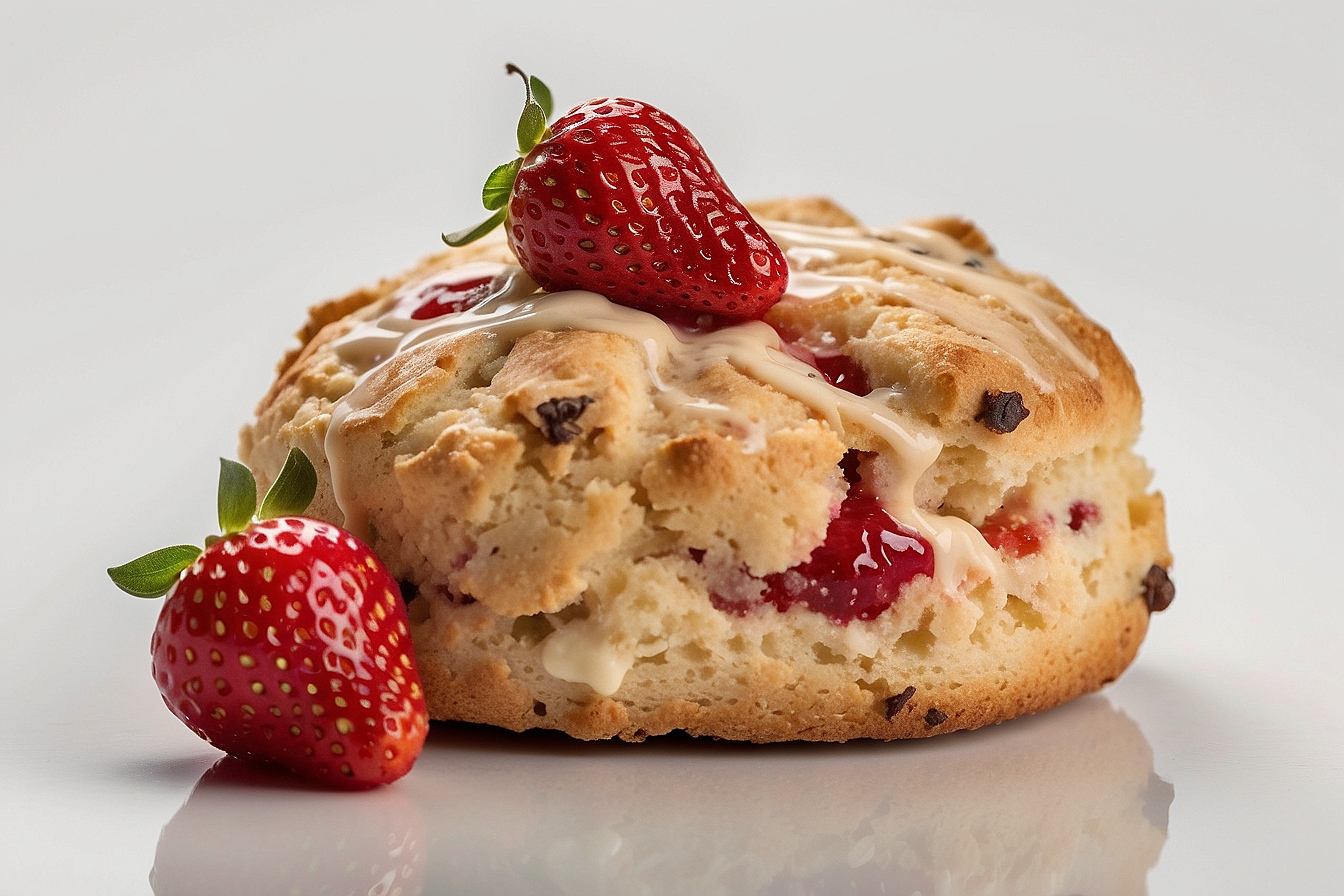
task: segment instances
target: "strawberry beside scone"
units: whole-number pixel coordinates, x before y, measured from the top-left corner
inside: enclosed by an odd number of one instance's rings
[[[167,706],[199,736],[233,756],[268,763],[331,786],[357,789],[394,781],[410,770],[429,730],[424,699],[397,584],[367,546],[331,523],[292,515],[306,507],[316,481],[311,466],[302,454],[294,451],[286,470],[263,502],[260,520],[252,521],[256,498],[252,475],[238,463],[222,461],[219,520],[225,535],[210,539],[204,551],[185,545],[158,551],[108,572],[120,588],[141,597],[168,593],[152,638],[153,675]]]

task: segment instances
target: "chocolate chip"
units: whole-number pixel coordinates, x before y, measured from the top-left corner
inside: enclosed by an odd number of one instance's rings
[[[978,258],[973,257],[964,261],[963,265],[971,268],[980,269],[984,268],[984,263]]]
[[[925,723],[930,727],[935,727],[945,722],[948,718],[947,714],[935,708],[930,708],[924,718]]]
[[[1168,576],[1167,571],[1161,566],[1155,564],[1150,567],[1143,580],[1143,595],[1150,613],[1163,611],[1172,604],[1175,594],[1175,586]]]
[[[398,580],[398,584],[402,599],[404,603],[408,604],[418,596],[419,590],[417,585],[413,582],[409,580]]]
[[[551,399],[537,406],[536,411],[542,422],[542,433],[550,444],[558,445],[567,443],[582,433],[581,428],[574,422],[593,401],[592,397],[584,396]]]
[[[909,686],[902,693],[887,697],[885,702],[886,708],[886,719],[890,721],[903,709],[916,692],[915,686]]]
[[[989,390],[984,393],[980,409],[974,419],[993,432],[1003,434],[1013,432],[1031,413],[1024,407],[1022,394],[1015,391],[1004,392]]]
[[[545,717],[547,713],[547,707],[542,701],[534,701],[533,710],[534,714],[540,717]]]

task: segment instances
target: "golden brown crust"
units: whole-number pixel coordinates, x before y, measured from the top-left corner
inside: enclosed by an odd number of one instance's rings
[[[645,709],[620,700],[595,695],[561,712],[527,690],[498,657],[486,657],[455,679],[449,670],[461,667],[461,658],[431,646],[418,648],[432,717],[484,723],[517,730],[533,727],[555,728],[581,739],[619,738],[635,741],[681,729],[693,735],[759,742],[790,740],[841,741],[859,738],[887,740],[925,737],[993,724],[1048,709],[1098,689],[1118,678],[1135,657],[1149,622],[1148,611],[1136,594],[1135,599],[1096,606],[1049,633],[1038,631],[1000,649],[997,669],[953,682],[931,671],[931,662],[912,664],[906,675],[883,689],[873,690],[851,682],[828,688],[823,695],[802,687],[787,687],[791,677],[765,660],[749,672],[748,684],[732,701],[706,704],[674,697]]]
[[[981,229],[973,222],[968,219],[957,216],[944,216],[936,218],[918,219],[911,222],[915,226],[943,233],[951,237],[968,249],[988,255],[995,255],[995,249]]]
[[[772,200],[755,201],[747,204],[751,213],[759,218],[830,227],[846,227],[859,225],[859,220],[828,197],[809,197],[784,197]]]

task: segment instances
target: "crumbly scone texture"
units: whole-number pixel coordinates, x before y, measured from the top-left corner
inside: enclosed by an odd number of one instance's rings
[[[1096,375],[1080,369],[1011,308],[890,262],[805,259],[806,269],[854,279],[854,286],[811,301],[786,297],[765,319],[783,334],[838,345],[875,386],[894,387],[904,427],[945,447],[914,488],[917,507],[983,527],[1006,514],[1035,523],[1040,548],[1020,556],[1000,551],[996,570],[948,590],[921,576],[879,617],[842,625],[800,606],[724,612],[710,600],[804,561],[820,543],[847,487],[837,465],[849,450],[880,452],[881,440],[859,426],[838,432],[804,405],[722,362],[691,370],[659,369],[654,380],[645,348],[623,336],[579,330],[533,332],[512,342],[484,332],[428,340],[374,369],[359,388],[375,398],[329,433],[333,410],[358,380],[333,343],[396,303],[399,290],[474,259],[513,262],[502,240],[446,251],[398,277],[314,308],[241,438],[241,454],[265,489],[293,446],[303,449],[318,468],[319,486],[310,514],[345,525],[333,492],[328,440],[340,440],[346,482],[368,511],[366,536],[408,593],[415,649],[432,716],[510,728],[552,727],[578,737],[639,739],[671,731],[755,741],[918,737],[989,724],[1048,708],[1113,681],[1133,659],[1147,628],[1144,576],[1170,566],[1162,499],[1132,448],[1139,432],[1140,396],[1131,368],[1110,337],[1045,279],[1004,268],[982,232],[961,218],[917,222],[958,241],[994,270],[1046,299],[1055,323],[1096,367]],[[901,299],[900,290],[863,288],[872,279],[994,316],[1031,355],[1037,376],[993,344]],[[808,198],[755,204],[757,218],[842,229],[858,223],[829,200]],[[731,426],[653,400],[666,387],[733,410],[760,425],[750,440]],[[1030,414],[1008,433],[983,423],[986,394],[1018,392]],[[554,438],[556,402],[568,403],[565,438]]]

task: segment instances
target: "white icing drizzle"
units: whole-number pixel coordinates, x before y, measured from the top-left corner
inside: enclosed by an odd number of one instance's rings
[[[902,304],[924,311],[945,321],[966,333],[984,338],[992,350],[1005,353],[1017,363],[1043,393],[1054,392],[1055,384],[1034,361],[1020,329],[990,312],[973,297],[959,293],[953,298],[936,297],[913,283],[892,278],[882,279],[860,276],[827,275],[809,271],[796,273],[797,287],[791,280],[790,295],[810,300],[825,298],[848,286],[898,298]]]
[[[667,380],[662,371],[679,370],[683,382],[712,363],[723,362],[806,405],[842,437],[851,425],[870,431],[886,445],[890,474],[882,485],[884,506],[893,517],[923,534],[935,551],[935,575],[941,587],[952,593],[973,573],[988,574],[999,566],[998,556],[968,522],[916,507],[914,485],[940,454],[943,445],[933,436],[909,431],[891,405],[898,394],[884,387],[860,397],[828,384],[815,369],[786,352],[775,329],[758,320],[708,332],[691,332],[671,326],[652,314],[615,304],[593,292],[571,291],[545,295],[519,267],[476,261],[401,288],[394,306],[378,319],[359,324],[333,346],[339,357],[361,377],[354,388],[334,405],[325,444],[336,499],[355,534],[367,535],[368,511],[348,480],[349,460],[341,424],[374,403],[368,375],[393,356],[430,341],[486,331],[507,344],[539,331],[587,330],[625,336],[644,348],[656,405],[663,411],[684,413],[722,425],[750,452],[764,450],[765,426],[740,411],[690,395]],[[1054,303],[995,273],[998,262],[970,252],[945,234],[908,226],[885,231],[817,227],[772,221],[765,223],[793,265],[788,296],[801,301],[816,300],[852,284],[890,294],[990,343],[1017,360],[1044,391],[1054,387],[1034,363],[1019,333],[984,307],[984,296],[993,296],[1030,322],[1043,338],[1089,375],[1096,376],[1096,367],[1053,321]],[[592,620],[571,633],[557,632],[547,639],[542,664],[557,678],[588,683],[600,693],[613,694],[633,660],[609,643],[600,625]],[[810,261],[860,261],[874,258],[927,274],[971,294],[963,301],[933,295],[914,284],[860,277],[827,276],[801,269]],[[431,287],[493,277],[489,297],[466,311],[420,321],[410,317]]]
[[[451,272],[458,281],[495,274],[496,284],[493,295],[469,310],[418,322],[409,316],[421,302],[419,294],[442,279],[427,281],[407,289],[393,308],[375,321],[360,324],[334,345],[338,356],[365,376],[333,409],[326,440],[335,495],[346,516],[347,529],[367,535],[367,512],[342,471],[348,466],[340,426],[351,414],[367,408],[375,400],[367,386],[368,372],[387,358],[432,340],[485,331],[510,344],[533,332],[578,329],[622,335],[645,347],[655,403],[666,411],[679,411],[727,423],[748,451],[760,450],[766,441],[762,425],[731,408],[694,397],[666,382],[660,370],[699,371],[720,360],[808,406],[842,437],[848,425],[869,429],[887,444],[892,462],[882,498],[890,515],[920,531],[934,546],[936,575],[947,588],[954,589],[976,563],[975,551],[962,550],[970,541],[968,524],[956,518],[916,513],[914,484],[940,454],[942,444],[931,436],[909,432],[889,403],[891,389],[879,389],[867,396],[857,396],[828,384],[812,367],[784,351],[778,332],[764,322],[753,321],[708,332],[693,333],[671,326],[654,315],[612,303],[596,293],[575,290],[549,294],[536,292],[535,284],[518,268],[473,266]]]
[[[907,304],[931,314],[968,333],[986,338],[992,345],[1016,360],[1043,391],[1053,391],[1054,385],[1031,360],[1031,354],[1017,330],[986,308],[983,297],[994,297],[1031,324],[1050,345],[1090,378],[1099,376],[1096,365],[1053,320],[1062,306],[999,274],[1003,269],[994,258],[973,252],[946,234],[909,225],[885,229],[820,227],[777,221],[763,222],[793,265],[803,269],[812,258],[833,262],[858,262],[875,259],[916,271],[957,288],[966,296],[935,296],[912,283],[863,277],[832,277],[804,270],[793,272],[789,293],[805,300],[815,300],[835,292],[847,284],[858,284],[901,299]]]

